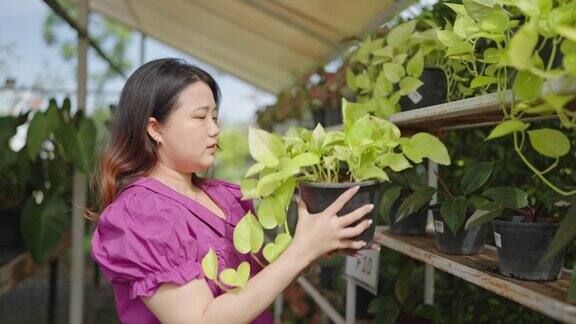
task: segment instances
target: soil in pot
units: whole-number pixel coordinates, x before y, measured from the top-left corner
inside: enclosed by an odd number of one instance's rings
[[[299,187],[300,194],[310,213],[320,213],[331,204],[344,192],[348,189],[357,185],[361,186],[358,191],[345,205],[337,214],[339,216],[345,215],[367,204],[374,204],[374,209],[357,222],[351,225],[352,226],[367,219],[374,220],[370,227],[361,234],[353,239],[367,242],[365,248],[369,248],[373,241],[375,229],[375,225],[377,221],[382,185],[382,180],[371,181],[347,183],[316,183],[310,182],[306,183],[302,183]]]
[[[464,225],[468,219],[473,214],[470,212],[468,213],[466,219],[455,235],[444,221],[438,209],[433,209],[434,224],[435,230],[436,244],[439,252],[447,254],[470,255],[476,255],[482,253],[484,247],[488,224],[481,225],[469,230],[466,230]]]
[[[506,276],[524,280],[543,281],[549,281],[559,279],[565,254],[565,250],[561,251],[554,257],[549,260],[543,260],[546,251],[559,226],[557,223],[536,223],[520,222],[521,217],[496,219],[491,222],[493,226],[495,241],[499,258],[499,267],[501,274]]]
[[[420,80],[424,83],[419,89],[408,95],[401,97],[400,101],[399,101],[402,111],[406,111],[446,103],[447,83],[446,77],[442,69],[436,68],[425,68],[420,78]]]
[[[409,192],[403,190],[400,196],[392,205],[388,214],[389,228],[392,233],[400,235],[424,235],[426,232],[427,214],[427,210],[425,207],[417,212],[410,214],[400,221],[398,222],[395,221],[397,214],[398,209],[403,201],[409,194]]]

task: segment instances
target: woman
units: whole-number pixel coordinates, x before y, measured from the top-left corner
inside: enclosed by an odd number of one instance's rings
[[[244,201],[238,185],[219,180],[200,179],[196,173],[208,170],[214,162],[219,130],[217,122],[220,95],[218,85],[207,72],[176,59],[160,59],[145,64],[134,72],[123,88],[111,127],[110,139],[99,161],[97,180],[101,211],[92,241],[92,256],[113,286],[118,314],[123,323],[247,323],[271,323],[272,319],[266,309],[299,273],[319,257],[337,250],[362,248],[366,243],[350,240],[370,226],[368,220],[347,228],[374,208],[368,205],[339,218],[336,214],[358,189],[354,188],[347,191],[322,213],[310,215],[301,199],[298,204],[298,222],[292,245],[275,261],[263,269],[248,255],[239,254],[234,248],[232,238],[234,226],[247,211],[253,211],[252,201]],[[251,278],[242,289],[226,292],[204,277],[200,261],[211,247],[217,253],[220,269],[235,268],[243,261],[248,261],[252,268]]]

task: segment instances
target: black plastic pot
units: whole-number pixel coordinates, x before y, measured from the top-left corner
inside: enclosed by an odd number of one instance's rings
[[[446,103],[447,83],[446,77],[442,69],[436,68],[425,68],[420,78],[420,80],[424,83],[420,88],[415,91],[414,95],[409,95],[401,97],[400,101],[399,101],[402,111],[406,111]]]
[[[400,221],[396,222],[396,218],[398,209],[401,204],[408,194],[403,193],[392,205],[388,214],[389,226],[390,231],[395,234],[402,235],[423,235],[426,233],[427,213],[428,209],[424,208],[417,212],[410,214]]]
[[[323,109],[319,109],[317,110],[312,110],[312,115],[314,124],[313,124],[312,128],[315,128],[317,124],[321,124],[323,127],[325,123],[325,110]]]
[[[359,184],[360,189],[337,214],[339,216],[345,215],[367,204],[374,204],[374,209],[357,222],[351,225],[351,227],[366,219],[373,219],[372,225],[361,234],[353,239],[365,241],[367,243],[365,248],[369,248],[373,241],[376,223],[378,215],[382,184],[381,180],[349,183],[316,183],[310,182],[306,183],[302,183],[299,187],[300,194],[310,213],[320,213],[335,201],[344,191]]]
[[[337,108],[329,107],[325,109],[325,117],[324,126],[327,126],[325,127],[341,124],[343,123],[343,118],[341,109]]]
[[[465,230],[464,224],[461,226],[455,235],[443,220],[438,209],[433,209],[434,224],[435,230],[436,244],[439,252],[447,254],[470,255],[475,255],[479,254],[483,251],[487,232],[488,225],[484,224],[476,227],[470,230]],[[470,211],[467,215],[466,220],[473,214]]]
[[[491,222],[494,228],[494,233],[495,241],[499,258],[499,265],[500,273],[506,276],[524,280],[541,281],[549,281],[558,279],[560,277],[565,253],[565,249],[549,260],[542,260],[548,247],[558,228],[558,224],[550,223],[527,223],[518,221],[518,217],[514,217],[514,221],[510,218],[499,220],[494,220]]]

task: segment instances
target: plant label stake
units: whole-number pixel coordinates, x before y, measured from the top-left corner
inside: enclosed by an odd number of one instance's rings
[[[347,257],[346,260],[345,273],[346,275],[355,279],[355,282],[373,294],[377,296],[379,261],[379,251],[367,250],[361,250],[358,257]]]

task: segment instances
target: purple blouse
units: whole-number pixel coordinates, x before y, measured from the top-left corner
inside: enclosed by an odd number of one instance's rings
[[[99,219],[98,224],[92,238],[92,257],[100,266],[104,275],[113,286],[117,310],[121,323],[160,323],[139,297],[153,295],[162,283],[173,283],[183,285],[195,279],[205,278],[202,269],[201,260],[211,247],[218,257],[219,272],[226,268],[236,268],[242,261],[250,262],[252,276],[262,269],[248,254],[241,254],[235,250],[232,239],[234,229],[239,220],[250,210],[254,212],[252,201],[240,201],[242,194],[238,185],[219,180],[204,180],[199,186],[222,210],[227,215],[225,219],[220,218],[204,206],[155,179],[150,177],[141,177],[134,181],[121,192],[117,199],[104,210]],[[252,322],[257,324],[272,323],[273,319],[269,311],[265,311]],[[211,280],[206,280],[215,297],[223,293]]]

